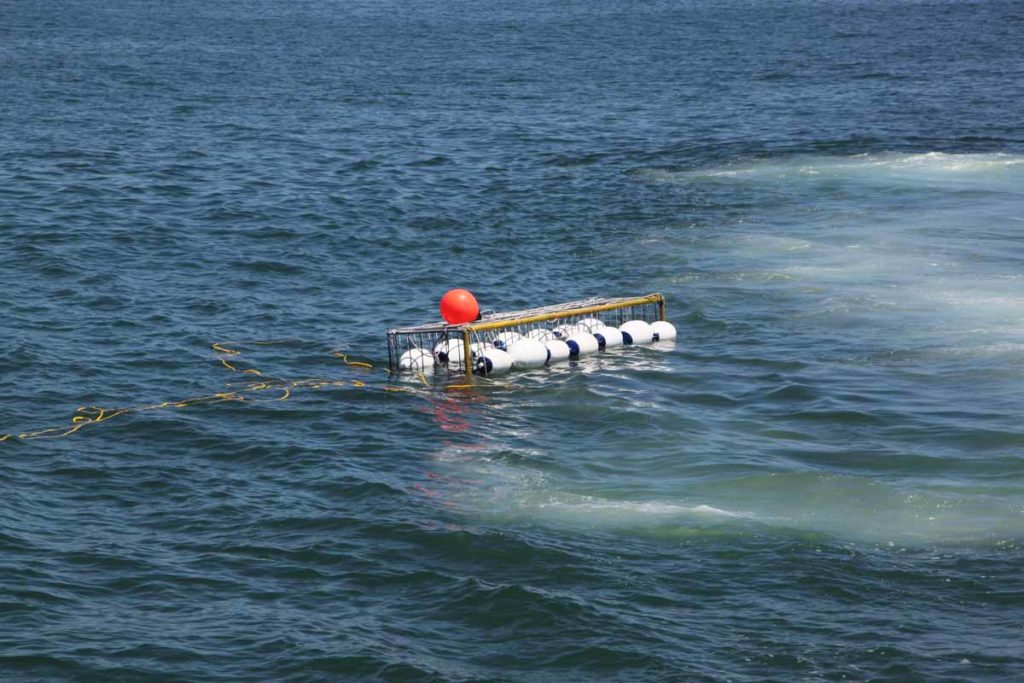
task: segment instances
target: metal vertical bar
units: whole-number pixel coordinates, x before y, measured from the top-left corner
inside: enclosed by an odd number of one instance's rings
[[[466,374],[471,377],[473,373],[472,368],[470,332],[467,328],[462,331],[463,336],[464,354],[464,359]]]

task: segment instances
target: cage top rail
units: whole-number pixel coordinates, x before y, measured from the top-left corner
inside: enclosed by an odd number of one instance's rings
[[[535,308],[489,314],[474,322],[453,325],[443,322],[439,322],[416,326],[390,329],[388,333],[407,334],[463,331],[478,332],[501,328],[512,322],[524,324],[556,319],[570,316],[591,314],[635,305],[652,304],[664,305],[664,297],[659,293],[654,293],[639,297],[593,297],[576,301]]]

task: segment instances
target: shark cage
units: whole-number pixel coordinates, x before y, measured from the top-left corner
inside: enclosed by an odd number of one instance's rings
[[[513,368],[539,367],[554,361],[565,360],[624,343],[640,343],[659,339],[659,328],[664,339],[675,338],[675,328],[665,321],[665,298],[656,293],[640,297],[592,298],[544,307],[498,313],[486,312],[476,321],[460,324],[434,323],[388,330],[387,337],[389,367],[392,372],[423,372],[427,371],[484,375],[496,375]]]

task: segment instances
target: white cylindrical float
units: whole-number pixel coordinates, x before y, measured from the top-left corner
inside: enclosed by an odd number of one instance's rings
[[[585,333],[591,333],[587,326],[580,323],[573,323],[571,324],[567,324],[554,328],[554,333],[557,338],[564,340],[566,340],[573,335],[580,332]]]
[[[495,348],[493,345],[487,342],[475,342],[471,344],[470,349],[472,356],[474,359],[479,355],[485,351],[489,349]]]
[[[543,328],[536,328],[531,330],[527,333],[526,337],[540,341],[542,343],[555,338],[554,333],[550,330]]]
[[[572,333],[576,331],[575,327],[572,325],[563,325],[554,327],[552,331],[556,339],[564,340],[568,338]]]
[[[549,363],[551,363],[568,360],[570,356],[570,348],[564,341],[553,339],[544,343],[550,355]]]
[[[494,347],[490,347],[477,354],[474,361],[474,373],[478,375],[487,376],[498,376],[506,373],[511,369],[513,362],[513,357],[508,353],[500,349]]]
[[[435,345],[434,350],[434,354],[438,362],[450,364],[461,364],[464,360],[464,343],[462,339],[454,338],[455,339],[442,340]]]
[[[508,350],[513,359],[513,367],[517,369],[535,368],[544,366],[548,361],[550,354],[547,348],[543,342],[533,339],[523,337],[517,340]]]
[[[595,336],[587,332],[576,331],[565,341],[570,350],[571,357],[589,355],[595,353],[599,350],[599,343]]]
[[[619,329],[612,326],[606,326],[597,330],[593,333],[598,342],[600,348],[605,349],[623,345],[623,336]]]
[[[619,329],[623,336],[623,342],[626,344],[643,344],[650,343],[653,339],[653,331],[650,324],[641,320],[632,320],[623,324]]]
[[[670,323],[666,321],[657,321],[651,324],[653,335],[653,340],[658,341],[666,341],[675,340],[677,335],[676,328]]]
[[[506,331],[498,333],[493,339],[492,343],[495,347],[507,351],[510,346],[517,340],[521,338],[521,335],[514,331]]]
[[[427,370],[434,368],[434,358],[432,354],[424,349],[415,348],[406,351],[399,357],[399,368],[403,370]]]
[[[581,320],[578,324],[585,327],[590,333],[595,333],[597,330],[606,326],[604,322],[596,318],[586,318]]]

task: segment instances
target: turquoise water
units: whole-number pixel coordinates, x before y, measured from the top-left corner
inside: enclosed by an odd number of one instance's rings
[[[5,3],[0,16],[0,422],[0,528],[0,678],[7,680],[345,680],[1014,681],[1024,672],[1024,274],[1024,83],[1023,14],[1018,3],[594,2],[459,3]],[[468,390],[386,374],[385,329],[434,320],[439,296],[453,285],[473,289],[485,308],[508,310],[582,298],[664,292],[679,341],[599,355],[564,367],[481,381]],[[78,407],[137,408],[242,390],[242,398],[129,411],[62,437]],[[296,386],[244,392],[255,379],[220,362]],[[336,350],[375,369],[344,364]],[[215,341],[241,353],[218,356]]]

